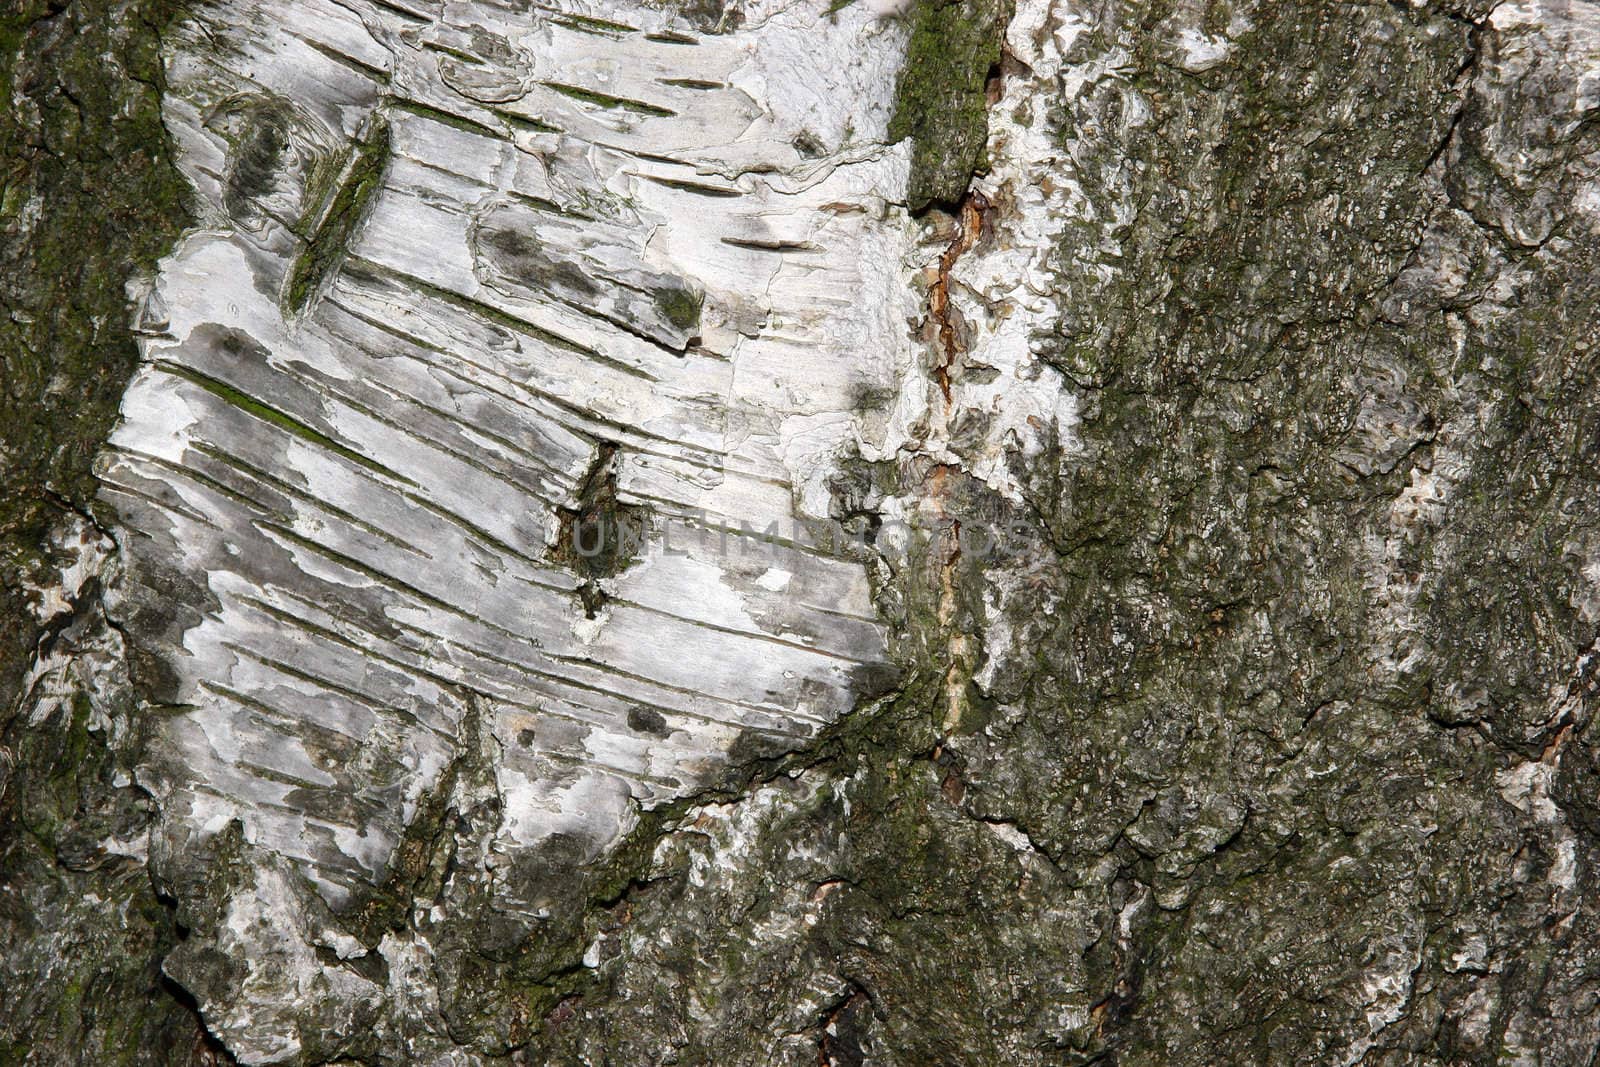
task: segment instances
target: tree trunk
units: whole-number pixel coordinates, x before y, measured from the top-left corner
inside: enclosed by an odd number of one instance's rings
[[[1600,840],[1592,717],[1600,621],[1600,13],[1552,0],[1121,2],[961,0],[640,0],[538,8],[489,0],[96,0],[0,16],[7,396],[0,856],[0,1062],[49,1064],[1587,1064],[1600,1054],[1600,914],[1590,899]]]

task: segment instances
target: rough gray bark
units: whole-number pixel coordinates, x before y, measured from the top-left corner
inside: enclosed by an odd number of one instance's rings
[[[1594,873],[1600,829],[1591,727],[1600,618],[1600,408],[1594,384],[1600,284],[1600,12],[1572,2],[1203,3],[626,4],[220,0],[181,11],[86,5],[7,16],[6,216],[29,260],[6,268],[8,400],[39,429],[7,438],[8,686],[0,784],[0,921],[5,929],[0,1057],[19,1063],[1590,1064],[1600,1052]],[[95,374],[80,420],[33,417]],[[97,340],[53,345],[45,319]],[[142,155],[92,150],[144,136]]]

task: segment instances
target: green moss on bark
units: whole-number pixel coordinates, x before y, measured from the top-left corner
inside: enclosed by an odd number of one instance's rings
[[[895,109],[888,132],[893,142],[912,138],[912,168],[907,193],[910,210],[919,211],[933,203],[952,204],[960,200],[984,156],[988,131],[985,89],[990,73],[998,68],[1004,32],[1014,6],[1007,0],[917,0],[911,14],[911,34],[896,90]]]
[[[78,613],[58,631],[42,636],[23,594],[24,581],[50,581],[45,536],[69,512],[92,512],[96,486],[90,464],[113,424],[123,389],[138,360],[125,286],[131,275],[152,269],[186,222],[185,185],[174,168],[160,112],[161,32],[183,9],[177,0],[86,0],[69,4],[24,0],[0,10],[0,263],[0,576],[0,748],[5,752],[0,800],[0,940],[6,944],[7,987],[0,995],[0,1064],[182,1064],[215,1061],[191,1011],[165,991],[158,963],[178,934],[142,868],[102,850],[108,837],[137,840],[148,817],[139,793],[122,785],[104,726],[97,726],[84,693],[37,724],[16,716],[20,680],[41,637],[61,645],[98,625],[95,590],[86,590]]]
[[[17,589],[40,564],[40,539],[66,508],[87,509],[95,492],[90,462],[112,425],[123,388],[137,360],[124,286],[133,272],[152,268],[185,222],[184,185],[174,169],[159,109],[159,33],[181,8],[175,0],[75,3],[64,7],[41,0],[25,0],[0,15],[0,261],[0,425],[0,590],[0,706],[9,705],[35,636]]]
[[[364,219],[382,185],[390,153],[390,129],[386,120],[380,115],[353,151],[338,188],[315,225],[302,225],[310,233],[305,247],[291,265],[286,284],[284,301],[291,315],[301,312],[345,256],[360,224]]]

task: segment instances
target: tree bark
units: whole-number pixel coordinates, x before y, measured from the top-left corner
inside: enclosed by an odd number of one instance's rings
[[[1600,14],[1549,0],[1386,3],[911,0],[513,5],[484,0],[220,0],[194,5],[72,3],[4,16],[7,422],[5,695],[0,774],[0,1061],[21,1063],[580,1064],[1584,1064],[1600,1053],[1600,929],[1589,897],[1600,846],[1592,720],[1600,620],[1600,140]]]

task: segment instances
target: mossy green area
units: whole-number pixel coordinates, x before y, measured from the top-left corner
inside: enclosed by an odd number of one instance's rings
[[[380,115],[355,147],[338,188],[310,232],[305,247],[292,263],[286,284],[285,301],[290,314],[299,313],[343,259],[356,232],[382,185],[390,153],[390,132],[388,123]]]
[[[58,4],[25,0],[0,12],[0,263],[0,304],[0,464],[0,573],[0,706],[9,705],[34,636],[17,592],[22,578],[40,565],[40,539],[65,508],[86,509],[95,493],[89,464],[114,421],[120,395],[137,360],[124,284],[136,270],[151,270],[185,222],[184,185],[173,168],[159,109],[159,31],[181,9],[176,0]]]
[[[641,101],[609,95],[581,87],[553,82],[545,82],[547,87],[569,98],[603,108],[621,110],[652,117],[671,117],[677,113],[669,109]]]
[[[594,618],[607,599],[598,581],[620,574],[635,561],[648,533],[648,510],[619,500],[616,477],[617,446],[603,442],[578,488],[576,507],[559,509],[560,531],[551,558],[585,580],[578,596],[587,617]]]
[[[889,134],[893,142],[912,138],[912,168],[908,186],[908,205],[914,213],[934,203],[953,204],[961,198],[984,156],[988,129],[985,90],[987,80],[1000,61],[1002,39],[1014,5],[1008,0],[917,0],[910,11],[911,32],[897,86]]]
[[[324,449],[369,469],[401,482],[409,480],[363,454],[342,444],[299,419],[261,401],[226,383],[184,366],[162,362],[157,364],[162,370],[191,382],[256,418],[275,426],[312,445]]]
[[[604,19],[577,14],[564,14],[553,20],[558,24],[583,31],[611,36],[623,36],[637,31],[636,27]]]
[[[655,293],[653,299],[654,304],[671,325],[691,335],[697,330],[700,324],[704,296],[685,288],[664,288]]]
[[[142,867],[102,853],[98,843],[112,834],[136,838],[149,816],[139,793],[115,784],[116,762],[83,694],[39,724],[13,719],[30,654],[41,636],[23,592],[25,580],[49,580],[45,535],[66,514],[95,512],[92,460],[113,424],[123,389],[138,360],[125,284],[136,272],[152,270],[186,222],[185,185],[175,170],[160,114],[161,34],[183,10],[176,0],[86,0],[69,4],[22,0],[0,8],[0,360],[0,747],[5,753],[0,785],[0,940],[6,944],[8,973],[0,997],[0,1064],[179,1064],[215,1062],[191,1010],[167,991],[158,962],[178,934]]]

